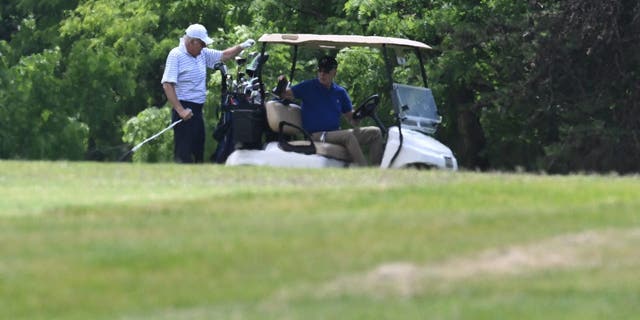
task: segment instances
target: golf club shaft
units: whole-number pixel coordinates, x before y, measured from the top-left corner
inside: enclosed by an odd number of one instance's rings
[[[131,152],[134,152],[138,150],[141,146],[150,141],[154,139],[168,130],[171,129],[178,124],[184,120],[182,119],[180,119],[176,121],[170,124],[170,125],[154,135],[148,138],[131,149]]]

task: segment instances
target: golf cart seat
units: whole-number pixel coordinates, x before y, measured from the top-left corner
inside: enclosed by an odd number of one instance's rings
[[[350,162],[352,161],[346,149],[340,145],[324,142],[312,141],[309,134],[302,128],[301,114],[301,110],[300,106],[293,104],[286,105],[278,101],[268,101],[265,106],[267,121],[270,129],[279,134],[279,144],[280,148],[286,151],[290,151],[308,154],[316,154],[335,159]],[[295,138],[303,135],[305,140],[290,140],[289,138]]]

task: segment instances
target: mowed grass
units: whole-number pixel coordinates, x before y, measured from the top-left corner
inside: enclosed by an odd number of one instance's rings
[[[640,313],[640,182],[638,177],[580,175],[566,176],[401,170],[359,169],[302,170],[246,167],[81,163],[0,161],[0,319],[635,319]]]

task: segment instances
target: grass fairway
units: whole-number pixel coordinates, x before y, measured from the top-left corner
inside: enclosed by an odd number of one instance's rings
[[[6,161],[0,165],[0,319],[597,319],[636,319],[640,312],[640,180],[636,177],[598,176],[542,176],[429,171],[364,169],[342,170],[293,170],[247,167],[198,166]]]

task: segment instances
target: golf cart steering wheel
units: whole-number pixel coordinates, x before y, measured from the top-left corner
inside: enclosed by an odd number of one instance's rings
[[[380,101],[378,94],[374,94],[367,98],[354,112],[352,116],[354,120],[360,120],[366,117],[373,115]]]

